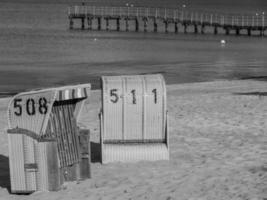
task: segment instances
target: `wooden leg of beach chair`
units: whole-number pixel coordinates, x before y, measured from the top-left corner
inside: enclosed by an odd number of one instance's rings
[[[65,167],[64,174],[65,172],[64,176],[65,174],[65,181],[75,181],[80,179],[80,174],[79,163],[75,163],[69,166]]]
[[[91,172],[90,165],[91,161],[90,144],[90,134],[89,130],[86,130],[84,129],[79,131],[79,135],[80,149],[81,156],[80,167],[80,178],[82,179],[91,178]]]
[[[59,190],[62,182],[63,182],[61,174],[59,167],[57,148],[57,142],[47,142],[47,157],[48,175],[48,185],[49,191],[55,191]]]

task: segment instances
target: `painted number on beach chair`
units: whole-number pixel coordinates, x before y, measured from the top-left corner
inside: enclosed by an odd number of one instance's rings
[[[27,114],[31,116],[36,114],[36,108],[35,104],[36,104],[34,99],[30,98],[26,100],[26,102],[25,106]],[[40,97],[38,101],[38,107],[37,109],[40,114],[46,114],[48,110],[47,99],[43,97]],[[14,114],[17,116],[21,116],[23,111],[22,103],[22,99],[15,99],[14,102]]]
[[[110,92],[110,97],[111,97],[110,101],[113,103],[117,103],[119,99],[119,95],[117,94],[118,90],[119,89],[111,89]],[[136,104],[136,91],[134,88],[132,91],[131,89],[132,99],[132,104]]]
[[[131,89],[132,99],[132,104],[136,104],[136,90],[134,88],[132,91]]]
[[[110,97],[111,97],[110,101],[113,103],[117,103],[119,99],[119,97],[117,93],[118,90],[116,89],[111,89],[110,92]]]
[[[157,104],[157,91],[158,90],[154,89],[153,88],[152,93],[154,93],[154,103]]]
[[[110,101],[113,103],[117,103],[119,99],[119,95],[117,94],[118,90],[116,89],[111,89],[110,92],[110,97],[111,97]],[[132,100],[132,104],[136,104],[137,103],[136,98],[136,91],[134,88],[132,91],[131,89]],[[152,92],[154,95],[154,103],[157,104],[157,89],[153,89]]]

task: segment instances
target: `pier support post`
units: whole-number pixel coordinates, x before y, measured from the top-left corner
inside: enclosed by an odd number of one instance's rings
[[[91,18],[87,18],[88,28],[90,31],[92,28],[92,19]]]
[[[264,36],[264,30],[262,29],[260,29],[260,36]]]
[[[83,18],[85,17],[81,18],[81,29],[84,29],[85,27],[85,18]]]
[[[117,26],[117,31],[120,31],[120,18],[117,18],[116,20],[117,24],[116,22]]]
[[[147,18],[145,18],[143,19],[144,23],[144,32],[147,32]]]
[[[251,36],[251,29],[249,28],[248,27],[247,32],[248,36]]]
[[[110,19],[106,18],[106,29],[108,32],[109,28],[109,20]]]
[[[217,35],[218,33],[218,27],[216,25],[214,28],[214,34]]]
[[[157,32],[157,22],[155,18],[154,21],[154,32]]]
[[[165,25],[165,33],[168,33],[168,21],[164,21]]]
[[[135,31],[138,32],[139,30],[139,23],[137,17],[135,20]]]
[[[197,34],[198,32],[198,25],[196,23],[194,26],[194,33]]]
[[[204,34],[205,32],[205,25],[202,24],[201,27],[201,34]]]
[[[225,30],[225,34],[228,35],[229,35],[230,31],[228,27],[226,27]]]
[[[101,17],[99,17],[97,18],[98,22],[98,30],[101,30]]]
[[[185,22],[184,27],[184,32],[186,35],[187,31],[187,24]]]
[[[175,22],[175,33],[178,33],[178,22]]]
[[[126,25],[126,30],[128,33],[129,29],[129,23],[128,18],[125,19]]]
[[[240,35],[240,29],[238,28],[236,28],[236,35]]]
[[[70,29],[74,29],[73,28],[74,23],[72,18],[70,18],[70,22],[69,27]]]

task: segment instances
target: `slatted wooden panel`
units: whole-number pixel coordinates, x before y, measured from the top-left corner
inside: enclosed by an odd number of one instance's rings
[[[49,116],[51,108],[53,104],[56,93],[56,91],[47,91],[43,92],[36,92],[22,93],[14,97],[9,104],[8,115],[9,128],[17,127],[26,129],[34,132],[38,134],[42,134],[42,130],[46,128],[46,118]]]
[[[26,186],[26,178],[24,168],[24,164],[23,137],[25,137],[26,136],[15,134],[8,134],[9,152],[9,161],[10,173],[11,189],[13,192],[26,191],[29,189]]]
[[[103,163],[116,162],[137,162],[143,160],[155,161],[158,160],[168,160],[169,158],[169,152],[167,147],[166,144],[162,143],[147,143],[141,144],[135,143],[133,144],[106,144],[103,149],[104,149],[104,156]]]
[[[13,134],[8,136],[9,141],[10,163],[10,167],[11,187],[12,191],[20,192],[29,192],[37,190],[37,183],[36,181],[40,175],[38,171],[34,166],[37,162],[37,157],[35,149],[36,149],[38,145],[36,141],[32,138],[24,135]],[[14,97],[11,101],[9,105],[8,114],[8,118],[9,128],[17,127],[26,129],[32,131],[36,133],[41,133],[45,125],[46,119],[52,106],[54,97],[56,92],[46,91],[45,92],[35,93],[37,92],[22,93]]]
[[[103,138],[106,140],[110,140],[115,139],[122,140],[124,139],[123,132],[124,132],[123,127],[122,121],[124,116],[123,115],[123,96],[124,94],[123,81],[124,80],[110,77],[108,79],[104,78],[103,79],[103,98],[104,122],[104,129],[105,129]]]
[[[166,93],[165,82],[162,76],[144,76],[145,90],[145,94],[144,121],[145,125],[144,136],[145,140],[154,140],[165,141],[166,139],[165,129],[166,125]]]
[[[77,100],[68,100],[64,101],[55,101],[48,124],[47,135],[50,135],[51,138],[56,138],[58,145],[58,151],[60,162],[60,167],[64,167],[72,165],[79,162],[79,152],[78,131],[76,121],[74,116],[74,112]]]
[[[124,93],[125,101],[123,107],[124,107],[123,112],[124,119],[123,120],[124,131],[123,136],[124,134],[124,140],[135,140],[133,141],[143,140],[143,126],[144,128],[143,119],[143,98],[144,94],[143,87],[143,81],[141,77],[139,76],[129,76],[123,78],[124,82],[123,83],[125,87]]]

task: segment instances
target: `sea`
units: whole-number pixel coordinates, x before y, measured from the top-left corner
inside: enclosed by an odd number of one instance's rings
[[[80,30],[80,21],[75,21],[75,30],[69,30],[68,6],[79,5],[83,2],[89,6],[123,6],[127,5],[146,7],[162,7],[193,10],[197,12],[212,12],[248,14],[267,14],[267,0],[261,0],[124,0],[92,0],[88,1],[68,0],[0,0],[0,97],[7,96],[20,92],[40,88],[60,86],[70,84],[91,83],[94,89],[98,89],[100,85],[100,76],[105,75],[125,75],[159,73],[163,74],[167,84],[173,84],[222,80],[250,79],[267,80],[267,36],[261,37],[256,34],[251,37],[231,35],[227,36],[221,32],[217,35],[213,35],[211,31],[205,35],[190,33],[186,34],[182,33],[182,27],[178,27],[180,31],[177,35],[171,31],[167,34],[162,31],[154,34],[152,30],[145,33],[141,31],[137,33],[132,30],[128,32],[124,31],[118,32],[114,30],[107,31],[85,30]],[[224,45],[220,44],[223,39],[226,43]],[[129,29],[134,29],[132,24]]]

